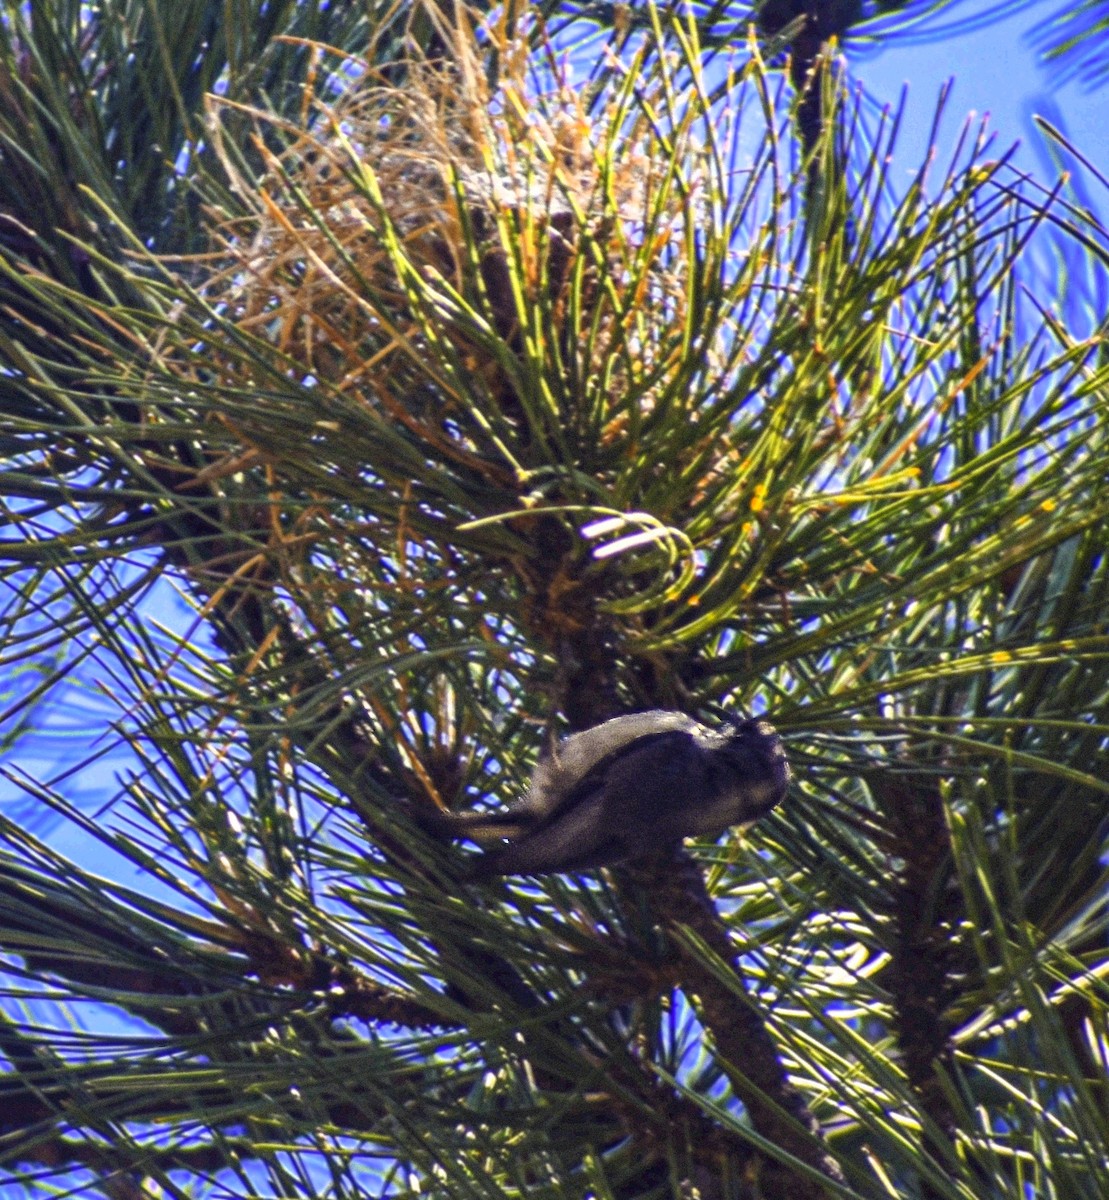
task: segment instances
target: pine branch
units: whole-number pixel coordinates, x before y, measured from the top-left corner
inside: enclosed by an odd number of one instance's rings
[[[247,1040],[254,1038],[256,1019],[279,1020],[293,1010],[319,1008],[321,992],[330,1017],[349,1016],[419,1029],[443,1028],[451,1023],[416,999],[376,983],[325,951],[291,946],[271,935],[228,924],[209,928],[222,945],[184,942],[179,934],[141,917],[103,895],[79,898],[41,877],[33,880],[20,870],[0,872],[0,948],[23,959],[27,973],[37,978],[59,978],[78,991],[88,987],[172,1036],[197,1036],[209,1029],[210,1017],[198,1000],[221,1004],[219,998],[254,975],[268,988],[293,990],[256,991],[247,1010],[254,1016],[246,1020],[241,997],[227,1008]]]
[[[701,868],[689,854],[682,850],[625,870],[628,881],[649,902],[659,924],[677,934],[682,953],[682,985],[697,1002],[705,1024],[734,1089],[746,1107],[756,1130],[765,1138],[836,1183],[846,1182],[837,1162],[823,1149],[821,1130],[797,1087],[790,1080],[755,999],[747,992],[743,981],[741,958],[706,889]],[[776,1200],[817,1200],[830,1194],[818,1182],[773,1159],[763,1164],[760,1180],[765,1195]],[[735,979],[725,985],[683,935],[684,929],[731,971]]]
[[[950,836],[938,784],[907,780],[891,774],[874,783],[876,796],[889,828],[891,853],[903,863],[894,890],[896,939],[889,973],[898,1041],[910,1083],[919,1095],[923,1110],[943,1136],[953,1141],[958,1126],[939,1073],[950,1071],[953,1060],[950,1024],[945,1015],[955,995],[951,972],[952,937],[958,922],[952,903],[957,892]]]

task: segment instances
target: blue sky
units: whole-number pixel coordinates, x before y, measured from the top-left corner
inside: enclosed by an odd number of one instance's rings
[[[853,75],[864,82],[867,92],[876,99],[895,103],[903,84],[909,83],[909,108],[902,143],[907,164],[920,163],[939,90],[945,79],[955,77],[945,130],[949,140],[967,113],[990,114],[990,126],[997,131],[999,149],[1021,140],[1020,164],[1044,178],[1049,166],[1038,145],[1042,141],[1030,118],[1037,112],[1058,124],[1056,114],[1062,114],[1068,136],[1105,174],[1109,176],[1109,85],[1093,91],[1085,90],[1075,81],[1058,87],[1050,71],[1037,66],[1035,51],[1027,36],[1034,26],[1061,9],[1066,0],[1044,0],[976,32],[938,38],[929,37],[929,31],[997,5],[974,0],[921,25],[914,35],[889,39],[887,47],[849,59]],[[1109,205],[1109,195],[1099,197]]]

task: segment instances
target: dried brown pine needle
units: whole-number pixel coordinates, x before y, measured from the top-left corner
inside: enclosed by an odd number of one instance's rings
[[[308,375],[355,401],[387,413],[455,459],[504,459],[491,445],[531,440],[539,427],[572,429],[600,414],[599,435],[604,444],[622,439],[629,395],[641,416],[652,409],[686,317],[691,262],[681,245],[707,196],[719,193],[710,155],[690,120],[673,129],[657,115],[666,107],[659,86],[621,66],[599,90],[552,77],[540,88],[527,55],[505,46],[506,73],[491,90],[469,44],[453,62],[412,62],[399,85],[347,59],[341,71],[361,77],[332,100],[321,74],[300,128],[280,127],[285,149],[271,149],[276,127],[258,112],[255,144],[268,168],[259,184],[240,180],[239,193],[250,214],[222,221],[216,231],[226,266],[208,280],[207,294],[244,329],[270,340]],[[469,413],[463,425],[444,433],[444,420]],[[471,419],[475,403],[487,414],[482,422]],[[704,106],[683,107],[707,117]]]

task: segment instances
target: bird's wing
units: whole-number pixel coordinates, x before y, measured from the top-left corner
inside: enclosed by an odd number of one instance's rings
[[[488,851],[483,860],[482,874],[532,873],[583,868],[616,862],[680,840],[682,811],[688,807],[688,796],[702,786],[703,760],[689,733],[672,731],[642,737],[601,761],[563,797],[557,805],[509,845]]]
[[[599,762],[569,791],[548,817],[548,821],[603,796],[607,815],[615,819],[651,823],[677,809],[684,807],[691,789],[695,789],[703,772],[702,755],[690,733],[683,731],[666,731],[638,738]]]
[[[653,710],[617,717],[584,731],[568,736],[559,743],[551,753],[541,756],[534,769],[527,796],[513,807],[540,815],[553,810],[563,796],[605,760],[610,761],[633,745],[642,745],[657,735],[668,732],[692,733],[702,728],[694,718],[676,711]]]

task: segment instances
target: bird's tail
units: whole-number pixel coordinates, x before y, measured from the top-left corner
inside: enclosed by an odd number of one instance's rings
[[[530,823],[521,819],[519,814],[473,811],[456,813],[426,806],[413,807],[413,818],[426,833],[441,840],[465,839],[481,843],[490,843],[518,837],[527,829]]]

